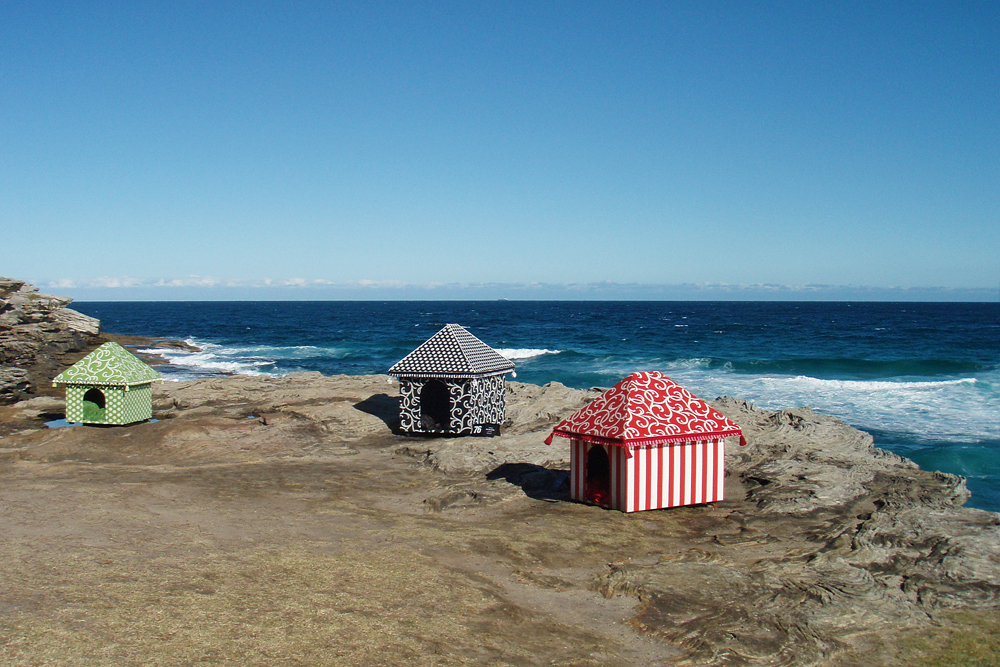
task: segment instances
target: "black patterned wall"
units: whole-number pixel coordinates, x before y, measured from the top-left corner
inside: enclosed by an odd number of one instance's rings
[[[421,407],[421,391],[432,378],[400,378],[401,405],[400,416],[400,427],[403,432],[447,435],[479,435],[490,436],[499,434],[499,429],[505,418],[505,383],[503,374],[486,377],[467,379],[433,379],[447,386],[450,407],[448,425],[438,424],[429,419]]]

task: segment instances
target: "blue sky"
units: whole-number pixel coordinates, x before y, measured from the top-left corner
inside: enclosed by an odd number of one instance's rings
[[[0,272],[79,299],[263,298],[771,298],[911,298],[996,300],[1000,295],[1000,10],[999,3],[716,3],[688,2],[418,3],[251,2],[87,3],[31,1],[0,6]]]

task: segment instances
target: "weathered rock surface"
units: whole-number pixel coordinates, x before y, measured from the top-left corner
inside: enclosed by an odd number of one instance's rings
[[[508,422],[498,438],[412,438],[397,434],[398,388],[387,376],[347,377],[308,373],[277,377],[231,377],[155,387],[153,423],[111,428],[42,428],[59,406],[47,396],[0,408],[0,420],[17,425],[0,438],[0,535],[0,663],[15,665],[52,661],[113,664],[223,664],[786,665],[954,664],[949,636],[976,636],[979,665],[994,659],[1000,616],[1000,515],[961,507],[968,494],[961,478],[927,471],[876,447],[869,435],[806,408],[770,412],[728,397],[712,404],[742,426],[750,444],[728,447],[725,502],[627,515],[570,502],[565,482],[570,460],[565,441],[542,442],[556,422],[598,394],[559,386],[508,383]]]
[[[21,281],[0,277],[0,404],[19,400],[47,385],[62,368],[76,360],[68,361],[65,355],[88,350],[100,335],[100,321],[66,307],[72,300],[68,298],[42,294],[33,286]]]

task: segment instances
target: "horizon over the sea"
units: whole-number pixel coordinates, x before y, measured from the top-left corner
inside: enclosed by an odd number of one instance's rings
[[[30,281],[44,291],[58,293],[80,301],[104,302],[119,301],[482,301],[500,300],[523,301],[744,301],[873,302],[971,302],[1000,303],[1000,288],[923,286],[919,287],[879,287],[847,285],[726,284],[722,283],[650,284],[601,282],[581,284],[511,283],[407,283],[396,281],[355,281],[337,284],[322,280],[263,280],[223,279],[193,276],[189,279],[153,280],[130,278],[99,278],[81,281],[69,280]]]
[[[635,298],[628,299],[610,298],[480,298],[463,297],[445,298],[235,298],[172,298],[164,299],[142,298],[87,298],[71,296],[72,303],[274,303],[474,303],[503,301],[527,303],[705,303],[820,304],[824,303],[833,304],[867,303],[876,304],[973,304],[1000,305],[1000,297],[994,300],[965,299],[961,300],[935,299],[884,299],[786,298],[782,299],[748,298]]]

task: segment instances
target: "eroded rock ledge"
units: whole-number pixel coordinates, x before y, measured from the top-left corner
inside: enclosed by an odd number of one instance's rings
[[[935,624],[938,613],[946,609],[996,607],[1000,601],[1000,515],[961,507],[969,495],[962,477],[921,470],[909,460],[875,447],[871,435],[807,408],[770,412],[732,398],[722,398],[712,404],[741,425],[751,445],[727,452],[727,470],[733,491],[724,520],[706,527],[704,537],[646,563],[615,566],[595,581],[603,593],[635,592],[645,602],[637,626],[687,647],[696,663],[794,665],[818,663],[843,650],[860,655],[901,632]]]

